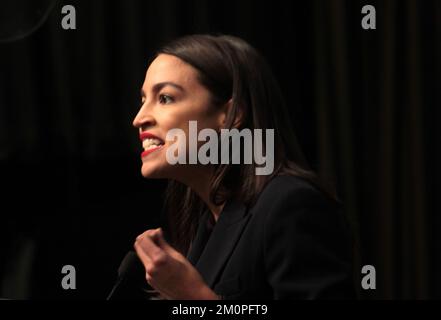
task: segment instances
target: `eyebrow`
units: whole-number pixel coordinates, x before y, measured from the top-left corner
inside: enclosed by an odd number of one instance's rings
[[[153,92],[157,92],[166,86],[171,86],[181,91],[184,91],[184,88],[181,86],[177,84],[172,82],[167,81],[165,82],[161,82],[154,85],[152,89]],[[141,96],[146,96],[146,95],[144,91],[142,87],[141,89]]]

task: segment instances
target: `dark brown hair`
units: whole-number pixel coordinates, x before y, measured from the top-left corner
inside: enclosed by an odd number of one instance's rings
[[[274,172],[267,176],[255,175],[256,164],[237,165],[229,164],[216,164],[210,188],[210,200],[218,206],[234,196],[239,199],[248,207],[252,205],[269,180],[276,175],[294,175],[310,182],[332,199],[336,200],[334,194],[323,187],[314,173],[309,170],[293,130],[293,126],[277,81],[265,60],[254,48],[243,40],[236,37],[224,35],[189,35],[173,41],[162,47],[155,55],[166,54],[175,56],[197,69],[200,83],[211,92],[213,105],[220,106],[232,99],[232,107],[226,121],[225,129],[274,129]],[[167,188],[165,201],[167,214],[169,239],[173,246],[182,253],[186,254],[195,235],[198,221],[206,206],[193,190],[179,182],[171,180]],[[240,119],[239,125],[236,120]]]

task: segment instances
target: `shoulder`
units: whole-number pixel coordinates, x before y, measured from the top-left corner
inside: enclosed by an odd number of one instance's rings
[[[294,176],[279,176],[272,179],[261,193],[252,211],[254,218],[257,238],[261,239],[263,260],[268,281],[273,289],[275,299],[294,298],[302,298],[307,299],[333,297],[351,297],[353,292],[351,281],[352,251],[352,233],[341,209],[310,182]]]
[[[288,203],[292,205],[322,205],[335,206],[335,204],[329,199],[316,187],[310,182],[302,178],[290,175],[284,176],[277,176],[270,180],[265,187],[256,201],[255,206],[261,206],[267,204],[271,204],[272,207],[279,204]]]
[[[338,228],[336,224],[341,225],[345,224],[346,219],[339,204],[332,200],[310,182],[304,179],[294,176],[276,176],[269,182],[261,193],[251,210],[256,219],[267,228],[277,225],[283,228],[297,224],[304,226],[325,226]]]

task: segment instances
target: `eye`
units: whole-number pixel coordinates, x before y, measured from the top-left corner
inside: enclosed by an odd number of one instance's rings
[[[169,104],[173,102],[174,100],[171,96],[163,94],[160,94],[159,97],[159,102],[162,104]]]

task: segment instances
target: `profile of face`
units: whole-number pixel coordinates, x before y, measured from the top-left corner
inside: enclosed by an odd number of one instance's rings
[[[141,156],[142,160],[141,174],[147,178],[162,178],[178,180],[184,182],[197,173],[200,165],[172,165],[168,163],[166,155],[167,150],[173,143],[181,143],[177,141],[166,141],[167,133],[173,129],[182,129],[188,138],[189,126],[189,120],[197,121],[198,131],[207,128],[218,130],[224,124],[227,109],[219,106],[213,106],[211,94],[198,80],[198,71],[193,67],[175,56],[166,54],[159,54],[148,68],[141,91],[142,99],[142,105],[133,122],[134,127],[138,128],[144,151]]]

